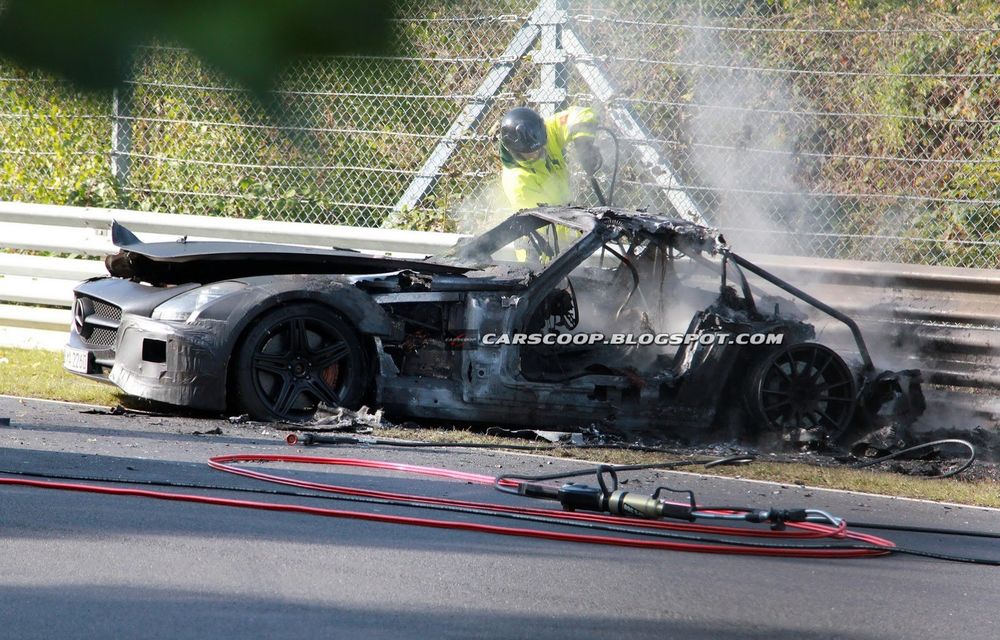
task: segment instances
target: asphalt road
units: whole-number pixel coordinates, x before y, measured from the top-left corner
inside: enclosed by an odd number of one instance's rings
[[[848,638],[1000,637],[1000,569],[903,556],[850,560],[808,560],[706,555],[585,545],[359,521],[17,487],[0,487],[0,635],[12,638],[451,638]],[[177,417],[86,415],[83,407],[0,397],[0,417],[11,417],[11,427],[0,426],[0,469],[63,476],[214,485],[218,489],[188,492],[417,516],[438,516],[423,510],[241,493],[229,489],[262,485],[211,470],[203,462],[212,455],[241,452],[290,453],[281,433],[266,426]],[[658,483],[694,489],[702,502],[822,507],[849,520],[1000,531],[1000,511],[664,472],[633,476],[629,487],[650,492]],[[309,455],[374,458],[494,474],[504,472],[544,473],[579,465],[565,460],[491,452],[355,448],[306,450]],[[334,483],[492,501],[519,501],[481,486],[332,467],[323,471],[288,470]],[[1000,559],[996,540],[883,532],[901,546]],[[477,516],[443,516],[511,525]],[[219,428],[222,434],[194,435]]]

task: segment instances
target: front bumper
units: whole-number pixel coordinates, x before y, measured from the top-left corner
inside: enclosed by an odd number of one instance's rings
[[[190,324],[158,321],[126,313],[122,317],[116,340],[114,363],[108,378],[127,394],[150,400],[197,409],[222,410],[226,409],[226,388],[228,355],[222,347],[224,322],[200,321]]]

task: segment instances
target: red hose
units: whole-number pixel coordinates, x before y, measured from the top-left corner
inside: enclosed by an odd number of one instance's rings
[[[277,462],[350,466],[411,473],[458,480],[478,484],[493,484],[496,480],[491,476],[404,464],[345,458],[329,458],[289,455],[235,454],[210,458],[209,465],[216,469],[255,479],[324,492],[429,505],[437,505],[576,521],[622,524],[635,528],[662,529],[734,537],[755,537],[792,539],[823,538],[849,539],[879,547],[875,549],[825,549],[806,546],[762,548],[722,543],[679,542],[585,534],[578,534],[514,527],[361,512],[282,503],[243,500],[149,490],[107,487],[96,485],[9,478],[0,478],[0,484],[137,497],[343,518],[562,541],[652,549],[722,554],[810,558],[867,557],[890,553],[895,544],[879,537],[846,531],[846,525],[835,527],[813,523],[788,523],[796,530],[779,532],[770,530],[631,519],[596,514],[511,506],[345,487],[294,479],[232,466],[236,462]]]
[[[626,522],[631,526],[717,535],[728,535],[734,532],[734,527],[653,520],[636,520],[601,514],[515,506],[396,493],[317,483],[236,467],[226,463],[241,462],[279,462],[363,467],[448,478],[477,484],[492,485],[496,481],[493,476],[454,471],[445,469],[360,459],[264,454],[232,454],[210,458],[208,464],[215,469],[263,481],[306,489],[344,495],[411,502],[545,517],[575,521],[586,521],[619,525]],[[809,526],[797,531],[785,531],[780,538],[811,538],[842,537],[847,525],[836,528],[808,523],[800,523]],[[746,537],[775,537],[772,531],[765,529],[740,529],[738,535]],[[512,480],[503,482],[508,486],[517,486],[516,482]]]

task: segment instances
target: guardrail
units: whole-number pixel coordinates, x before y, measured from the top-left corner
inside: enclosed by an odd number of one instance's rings
[[[914,368],[923,370],[927,381],[940,385],[981,390],[995,395],[1000,385],[1000,270],[972,269],[766,256],[754,258],[757,263],[794,283],[854,318],[860,326],[876,363],[880,366],[893,369]],[[843,325],[814,316],[813,320],[824,342],[850,350],[850,337]]]
[[[71,289],[80,280],[105,273],[102,262],[91,258],[115,252],[108,233],[112,220],[120,221],[148,241],[181,237],[277,242],[313,246],[335,246],[382,253],[419,255],[439,253],[455,244],[460,235],[169,214],[0,202],[0,249],[22,249],[70,254],[77,257],[63,258],[0,252],[0,344],[57,349],[63,344],[70,321]],[[775,256],[750,256],[754,261],[858,319],[878,365],[893,368],[917,368],[925,370],[928,380],[942,385],[1000,391],[1000,270],[981,270]],[[849,338],[841,325],[818,316],[813,318],[824,341],[850,349]]]
[[[69,325],[73,286],[81,280],[106,273],[100,257],[116,252],[108,233],[114,219],[149,241],[170,240],[185,236],[191,239],[219,239],[349,248],[368,252],[398,255],[424,255],[438,253],[454,245],[461,235],[261,220],[250,220],[97,208],[44,205],[15,202],[0,202],[0,345],[52,349],[59,349],[65,341]],[[11,250],[54,253],[73,257],[49,257],[16,253]]]

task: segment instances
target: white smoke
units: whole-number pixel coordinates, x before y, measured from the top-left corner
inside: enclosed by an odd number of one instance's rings
[[[794,106],[790,88],[783,75],[746,71],[747,67],[761,66],[732,44],[724,42],[717,30],[693,29],[681,48],[680,61],[691,69],[693,107],[687,129],[693,152],[692,161],[700,185],[709,189],[717,199],[714,223],[725,232],[737,251],[757,253],[784,253],[787,248],[789,226],[805,208],[805,199],[796,180],[795,147],[808,124],[804,116],[788,117]]]
[[[486,181],[465,197],[449,212],[456,223],[456,229],[458,233],[476,234],[481,233],[495,226],[513,212],[499,182],[499,168],[497,178]]]

